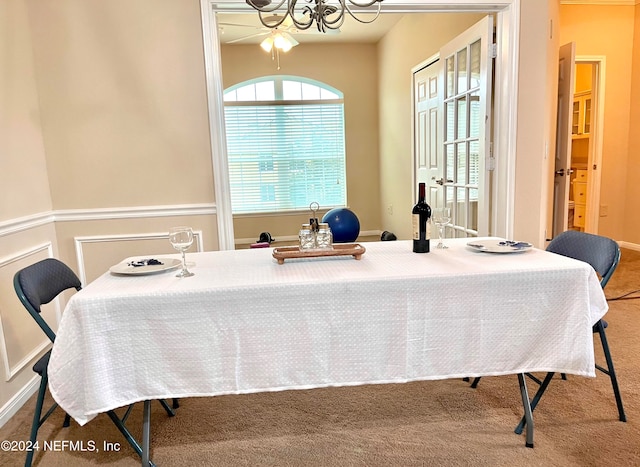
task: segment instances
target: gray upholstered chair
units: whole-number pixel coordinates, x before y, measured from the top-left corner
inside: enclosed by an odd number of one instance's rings
[[[14,288],[21,302],[53,344],[56,335],[41,315],[41,306],[50,302],[65,290],[72,289],[81,290],[80,280],[72,270],[59,260],[51,258],[46,258],[17,272],[14,277]],[[57,404],[53,404],[43,417],[42,412],[48,380],[48,366],[51,350],[49,350],[33,365],[33,371],[42,376],[37,397],[30,437],[31,445],[35,444],[39,427],[46,421],[56,408]],[[129,407],[121,418],[113,410],[106,413],[136,452],[141,456],[142,450],[125,425],[132,406]],[[30,449],[27,453],[25,466],[31,466],[33,459],[34,451]],[[174,416],[175,412],[169,407],[165,401],[161,400],[162,405],[170,416]],[[66,414],[63,426],[68,427],[70,422],[70,416]],[[178,400],[174,399],[174,407],[176,409]]]
[[[618,243],[607,237],[571,230],[560,234],[551,241],[546,249],[547,251],[586,262],[592,266],[601,279],[599,284],[604,289],[616,269],[620,259],[620,251]],[[606,363],[606,368],[596,363],[597,369],[610,377],[618,411],[620,421],[627,422],[618,383],[605,331],[608,325],[604,319],[600,319],[593,327],[593,332],[599,335],[603,350]],[[553,371],[549,372],[542,381],[532,375],[526,375],[540,385],[531,402],[531,409],[534,410],[554,375]],[[516,429],[516,433],[520,434],[524,428],[525,422],[524,416]],[[472,383],[472,387],[476,387],[480,379],[478,376]],[[566,379],[564,373],[561,378]]]

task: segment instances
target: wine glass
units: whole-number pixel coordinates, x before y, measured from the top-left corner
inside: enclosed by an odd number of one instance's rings
[[[445,226],[449,223],[451,219],[450,208],[444,207],[433,209],[432,214],[432,220],[437,227],[438,233],[439,242],[436,246],[437,249],[445,249],[449,248],[443,243],[444,232]]]
[[[192,244],[194,239],[191,227],[181,226],[177,227],[171,228],[169,232],[169,240],[173,247],[174,248],[182,253],[182,270],[175,277],[189,277],[195,274],[187,270],[185,254],[186,252]]]

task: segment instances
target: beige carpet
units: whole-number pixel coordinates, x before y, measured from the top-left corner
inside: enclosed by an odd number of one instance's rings
[[[640,303],[639,299],[610,301],[608,337],[619,377],[628,423],[619,422],[609,379],[601,373],[594,379],[569,376],[568,381],[554,379],[535,414],[535,448],[525,448],[524,437],[512,433],[522,413],[516,376],[483,378],[477,390],[460,380],[431,381],[405,384],[323,389],[224,397],[184,399],[176,417],[168,418],[159,404],[153,403],[152,428],[152,458],[158,466],[452,466],[640,466]],[[34,465],[46,467],[96,465],[134,466],[141,462],[104,414],[81,428],[73,421],[71,428],[62,428],[63,413],[58,410],[41,428],[39,439],[82,441],[86,447],[93,441],[100,452],[74,452],[60,444],[57,451],[37,452]],[[622,263],[607,288],[607,297],[612,298],[640,288],[640,253],[624,249]],[[0,431],[0,440],[28,440],[35,396]],[[0,452],[0,466],[23,466],[24,454]],[[129,425],[136,436],[140,436],[141,408],[139,403],[130,417]],[[120,443],[119,451],[103,452],[104,442]]]

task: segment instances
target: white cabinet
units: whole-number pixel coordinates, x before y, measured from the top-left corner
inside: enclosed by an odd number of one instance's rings
[[[581,138],[585,138],[590,136],[591,124],[591,120],[592,100],[590,91],[574,94],[572,118],[572,139]]]
[[[572,198],[574,205],[573,227],[577,227],[584,230],[585,225],[587,198],[587,178],[588,170],[575,170],[575,176],[571,182]]]

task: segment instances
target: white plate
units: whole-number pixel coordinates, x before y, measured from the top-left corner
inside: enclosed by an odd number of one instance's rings
[[[491,253],[518,253],[526,251],[534,246],[525,242],[520,242],[501,240],[484,240],[486,241],[470,242],[466,245],[477,251]]]
[[[159,264],[139,266],[133,267],[130,263],[147,259],[152,259],[148,257],[135,257],[131,258],[128,258],[124,261],[111,267],[109,270],[112,274],[135,275],[144,275],[153,274],[175,269],[181,266],[181,260],[172,258],[161,258],[163,257],[153,258],[164,264]]]

